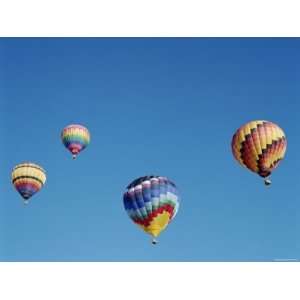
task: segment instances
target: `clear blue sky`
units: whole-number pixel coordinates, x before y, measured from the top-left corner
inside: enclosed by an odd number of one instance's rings
[[[299,137],[300,85],[300,39],[63,39],[0,39],[0,116],[2,143],[1,149],[0,190],[0,261],[271,261],[277,258],[300,258],[300,180]],[[125,188],[133,179],[148,174],[156,174],[169,177],[177,184],[181,194],[181,207],[175,219],[161,235],[159,246],[151,246],[149,237],[132,223],[123,208],[122,195]],[[289,140],[286,158],[274,173],[272,188],[266,188],[259,177],[239,166],[232,156],[230,146],[232,135],[239,126],[253,119],[266,119],[281,125]],[[46,168],[48,180],[43,189],[32,198],[28,206],[24,207],[20,196],[13,187],[10,180],[11,169],[22,161],[32,161]],[[88,127],[91,133],[91,145],[74,161],[61,143],[60,136],[61,129],[71,123],[80,123]]]

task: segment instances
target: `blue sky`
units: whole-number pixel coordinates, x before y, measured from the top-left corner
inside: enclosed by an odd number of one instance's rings
[[[275,259],[299,259],[300,203],[299,117],[300,103],[300,39],[129,39],[49,39],[0,39],[0,132],[2,136],[0,182],[0,261],[271,261]],[[134,178],[150,174],[166,175],[177,184],[181,194],[181,206],[176,218],[159,238],[160,244],[153,247],[148,236],[131,222],[123,208],[122,197],[125,188]],[[279,124],[286,133],[289,145],[286,158],[274,173],[272,187],[266,188],[259,177],[238,165],[232,156],[230,146],[232,135],[241,124],[254,119],[266,119]],[[33,161],[47,170],[47,182],[43,189],[31,199],[30,203],[26,208],[9,180],[12,167],[23,161]],[[61,143],[60,136],[61,129],[71,123],[80,123],[88,127],[91,133],[91,145],[74,161]]]

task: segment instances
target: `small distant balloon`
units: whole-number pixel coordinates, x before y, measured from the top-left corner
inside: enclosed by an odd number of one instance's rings
[[[157,243],[156,237],[165,229],[178,212],[179,204],[179,197],[177,187],[172,181],[165,177],[157,176],[144,176],[135,180],[128,186],[123,198],[124,206],[129,216],[133,221],[136,224],[152,237],[152,243],[155,244]]]
[[[44,185],[46,181],[46,173],[44,169],[38,165],[30,162],[26,162],[15,166],[12,172],[12,182],[16,189],[24,199],[24,203],[27,204],[30,198],[41,189]]]
[[[82,151],[89,145],[90,141],[90,134],[87,128],[81,125],[75,124],[73,124],[66,127],[62,130],[61,137],[62,141],[64,145],[72,154],[73,159],[75,159],[80,152]]]
[[[234,135],[232,141],[232,152],[236,160],[243,166],[256,173],[265,179],[265,184],[270,186],[271,182],[269,177],[273,171],[284,157],[287,149],[287,142],[286,137],[282,129],[277,125],[268,121],[260,120],[258,121],[253,121],[246,124],[239,128]]]

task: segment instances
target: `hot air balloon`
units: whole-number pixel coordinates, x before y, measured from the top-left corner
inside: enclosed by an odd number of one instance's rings
[[[63,143],[68,150],[72,153],[73,157],[73,159],[75,159],[79,153],[87,147],[90,142],[90,134],[87,128],[81,125],[73,124],[64,128],[61,134],[61,138]]]
[[[129,216],[133,221],[136,224],[146,232],[152,236],[152,243],[155,244],[157,243],[156,237],[165,229],[177,213],[179,206],[179,198],[176,185],[166,177],[156,176],[144,176],[146,177],[141,177],[135,180],[128,186],[123,198],[124,206]]]
[[[287,146],[287,141],[283,130],[275,124],[268,121],[261,120],[257,121],[253,121],[246,124],[237,130],[232,139],[232,151],[235,158],[241,165],[256,173],[260,176],[264,178],[265,185],[270,185],[271,181],[269,177],[273,171],[284,157]]]
[[[16,189],[21,195],[24,199],[24,203],[27,204],[30,198],[42,188],[46,181],[46,174],[44,169],[36,164],[28,162],[24,162],[26,163],[19,164],[15,166],[12,172],[12,182]]]

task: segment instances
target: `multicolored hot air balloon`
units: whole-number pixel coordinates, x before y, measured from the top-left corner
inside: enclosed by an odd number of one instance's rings
[[[128,186],[123,198],[124,206],[129,216],[133,221],[135,223],[147,233],[152,236],[152,243],[156,244],[157,242],[155,238],[164,230],[177,213],[179,206],[179,198],[176,185],[166,177],[156,176],[144,176],[146,177],[141,177],[135,180]]]
[[[263,121],[253,121],[246,124],[237,130],[232,139],[232,151],[235,158],[241,165],[256,173],[265,179],[265,184],[270,186],[271,182],[269,177],[274,169],[278,166],[279,162],[284,158],[287,146],[287,141],[284,133],[282,129],[274,123],[262,120]]]
[[[42,188],[46,181],[46,174],[44,169],[36,164],[28,162],[19,164],[13,169],[12,174],[12,182],[16,189],[21,195],[24,199],[24,203],[27,204],[30,198]]]
[[[76,124],[72,124],[64,128],[61,134],[61,138],[63,143],[68,150],[72,153],[73,157],[73,159],[75,159],[79,153],[87,147],[90,142],[90,134],[87,128],[81,125]]]

